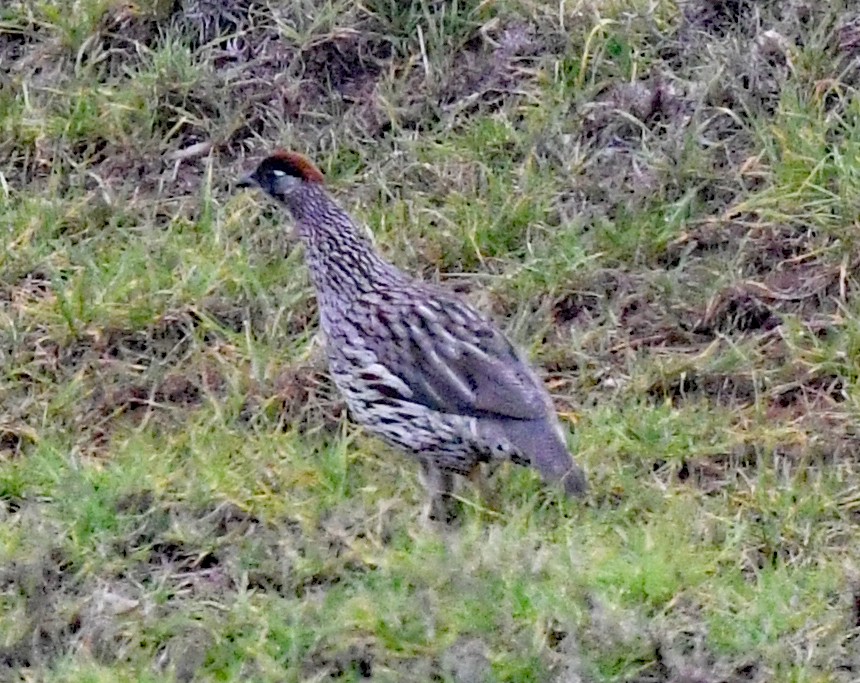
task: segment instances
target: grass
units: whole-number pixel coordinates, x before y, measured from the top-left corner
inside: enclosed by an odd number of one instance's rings
[[[849,2],[602,2],[549,4],[535,1],[211,2],[137,2],[8,2],[0,12],[0,197],[0,680],[19,681],[687,681],[853,681],[858,671],[858,467],[860,309],[856,283],[860,140],[858,16]],[[276,144],[307,152],[320,163],[338,200],[370,226],[381,251],[408,271],[457,288],[496,318],[542,369],[593,490],[584,504],[555,499],[529,471],[505,466],[490,481],[498,506],[489,508],[465,485],[461,520],[446,530],[423,525],[416,466],[352,427],[319,359],[314,301],[298,247],[279,212],[231,183]]]

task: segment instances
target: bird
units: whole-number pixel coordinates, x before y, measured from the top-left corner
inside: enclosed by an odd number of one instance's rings
[[[586,473],[572,459],[549,393],[527,361],[491,319],[450,289],[408,275],[381,256],[367,233],[328,193],[322,172],[310,159],[295,151],[277,150],[236,182],[239,188],[258,188],[289,214],[304,248],[304,257],[316,297],[330,375],[346,403],[352,420],[387,443],[419,460],[420,476],[429,494],[427,516],[450,521],[456,474],[480,481],[480,464],[507,461],[536,469],[548,485],[560,487],[568,497],[583,497],[587,491]]]

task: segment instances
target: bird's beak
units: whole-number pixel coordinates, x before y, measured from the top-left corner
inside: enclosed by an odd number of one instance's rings
[[[257,187],[259,184],[256,178],[253,173],[242,176],[237,182],[236,185],[239,188],[248,188]]]

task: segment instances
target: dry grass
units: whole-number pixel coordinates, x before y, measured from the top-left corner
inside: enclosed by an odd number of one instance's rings
[[[860,448],[857,208],[860,204],[860,17],[850,3],[690,0],[544,3],[531,0],[214,1],[110,0],[35,0],[0,7],[0,232],[5,246],[0,268],[0,681],[618,681],[641,682],[852,681],[858,679]],[[341,202],[369,224],[381,249],[402,267],[460,290],[499,319],[543,367],[594,491],[585,505],[552,499],[528,471],[504,468],[491,481],[500,507],[489,510],[465,487],[463,519],[451,530],[427,529],[418,521],[422,496],[413,464],[352,428],[324,372],[315,336],[316,309],[299,250],[278,212],[231,187],[236,176],[277,143],[317,158]]]

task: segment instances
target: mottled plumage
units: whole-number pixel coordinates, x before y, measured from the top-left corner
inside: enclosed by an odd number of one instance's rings
[[[240,185],[258,186],[287,207],[296,223],[317,297],[332,378],[345,398],[354,420],[386,441],[418,457],[438,490],[430,493],[450,493],[450,472],[471,475],[481,462],[507,459],[536,468],[549,483],[561,482],[568,495],[582,495],[586,489],[585,474],[572,462],[546,388],[499,329],[487,318],[462,299],[443,288],[415,280],[381,258],[350,217],[326,194],[321,173],[305,158],[292,152],[279,152],[264,160]]]

